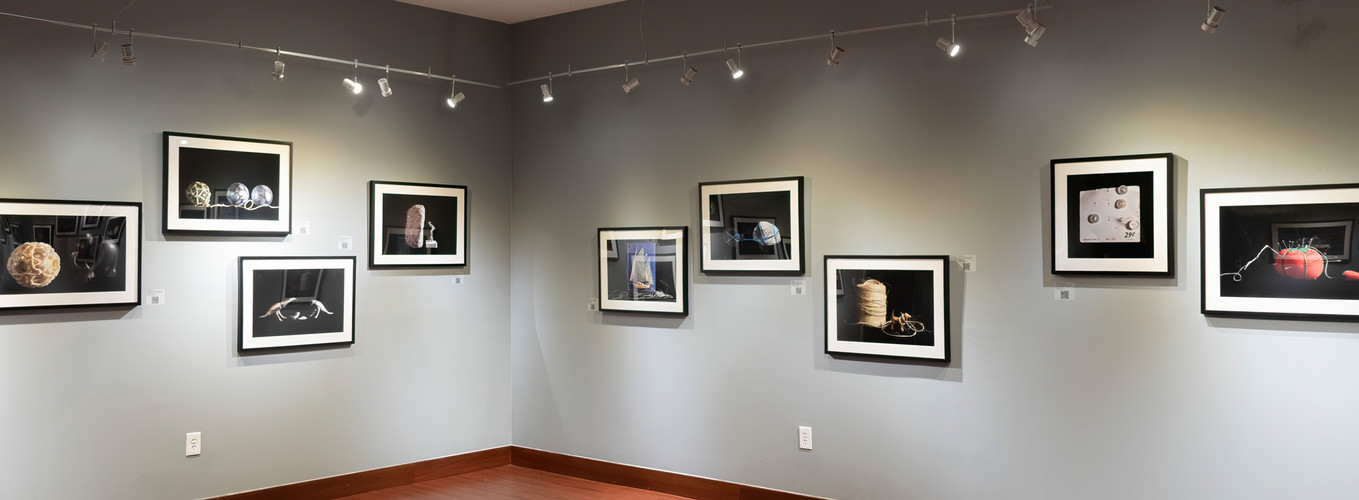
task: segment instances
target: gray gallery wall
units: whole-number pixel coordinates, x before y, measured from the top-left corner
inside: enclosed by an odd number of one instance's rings
[[[510,441],[508,311],[510,158],[509,91],[464,87],[468,99],[454,112],[443,105],[448,83],[393,75],[394,96],[385,99],[375,96],[377,71],[362,72],[369,91],[359,98],[346,93],[339,81],[353,71],[343,66],[287,58],[287,77],[281,84],[270,80],[273,55],[138,37],[135,68],[121,65],[117,39],[106,62],[91,61],[89,31],[0,18],[0,152],[0,198],[123,200],[144,202],[143,291],[165,289],[166,304],[127,309],[0,313],[0,499],[191,498],[228,493],[508,445]],[[383,0],[207,1],[140,0],[119,17],[119,28],[258,45],[448,74],[497,83],[509,79],[509,27]],[[312,233],[281,238],[164,237],[161,233],[162,130],[293,141],[295,222],[310,221]],[[236,258],[243,255],[357,255],[356,345],[243,357],[236,353]],[[374,179],[467,185],[471,202],[469,265],[460,270],[368,271],[366,264],[367,181]],[[127,1],[0,1],[0,11],[106,26]],[[184,458],[184,432],[203,431],[203,455]],[[338,251],[337,237],[352,236],[357,249]]]
[[[828,40],[744,51],[746,79],[732,82],[717,55],[689,61],[701,71],[692,87],[681,86],[679,62],[657,63],[633,72],[642,86],[625,96],[621,71],[555,78],[556,102],[544,105],[534,84],[514,88],[512,270],[513,441],[517,445],[841,499],[1351,498],[1359,487],[1359,407],[1352,395],[1359,377],[1359,327],[1350,324],[1210,319],[1199,314],[1198,190],[1211,187],[1359,182],[1359,102],[1355,98],[1358,4],[1341,0],[1223,0],[1229,12],[1216,35],[1202,33],[1203,2],[1066,1],[1040,16],[1049,29],[1038,48],[1025,45],[1019,24],[1009,18],[961,23],[964,56],[950,61],[932,45],[947,25],[840,38],[847,53],[839,69],[827,68]],[[810,294],[792,297],[789,278],[694,276],[690,316],[680,319],[586,312],[587,299],[596,297],[595,229],[603,226],[697,225],[698,182],[805,175]],[[1177,154],[1176,279],[1073,279],[1076,301],[1057,303],[1047,265],[1049,159],[1159,152]],[[823,354],[821,256],[829,254],[976,254],[977,271],[954,275],[952,357],[950,365],[834,359]],[[653,57],[893,23],[1022,7],[1023,1],[652,1],[645,4],[646,51]],[[513,26],[514,78],[643,59],[637,0]],[[1294,43],[1293,34],[1316,19],[1328,28],[1306,48]],[[814,427],[815,451],[796,451],[797,425]]]

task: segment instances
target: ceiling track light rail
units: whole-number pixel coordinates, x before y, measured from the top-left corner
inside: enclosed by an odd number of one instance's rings
[[[940,21],[928,17],[921,21],[834,32],[836,37],[841,37],[918,27],[925,27]],[[1052,9],[1052,4],[1035,6],[1030,8],[1008,10],[979,14],[952,17],[948,18],[954,22],[979,20],[1003,17],[1013,17],[1025,12],[1035,12]],[[749,49],[818,40],[826,40],[832,38],[829,33],[764,42],[739,45],[745,49]],[[700,52],[687,52],[683,54],[658,58],[648,58],[647,63],[659,63],[684,59],[687,63],[687,58],[729,53],[729,46]],[[644,63],[638,62],[626,62],[568,71],[567,76],[619,69]],[[538,76],[510,82],[504,86],[511,86],[539,82],[547,80],[546,76]]]
[[[248,50],[276,55],[276,61],[283,56],[351,66],[355,65],[355,61],[305,53],[282,50],[276,47],[267,47],[246,45],[241,42],[225,42],[142,32],[136,32],[135,37],[141,39],[159,39]],[[132,37],[132,30],[122,30],[115,28],[107,28],[0,11],[0,17],[5,17],[85,30],[92,30],[96,33],[103,32],[115,36],[122,34]],[[358,64],[357,67],[409,75],[499,89],[505,86],[433,74],[428,71],[408,70],[373,64]],[[99,58],[100,43],[95,42],[94,57]],[[125,64],[132,64],[126,62],[126,57],[131,53],[125,53]],[[103,47],[107,51],[107,45]]]

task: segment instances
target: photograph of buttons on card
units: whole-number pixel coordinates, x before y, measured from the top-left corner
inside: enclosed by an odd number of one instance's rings
[[[1051,231],[1052,273],[1062,275],[1092,274],[1158,276],[1173,276],[1173,154],[1157,154],[1082,158],[1051,160]]]

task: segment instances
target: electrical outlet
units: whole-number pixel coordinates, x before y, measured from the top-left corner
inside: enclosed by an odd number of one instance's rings
[[[800,296],[805,295],[806,291],[806,281],[801,279],[796,280],[792,280],[791,285],[791,294],[795,296]]]
[[[186,433],[185,446],[185,452],[186,456],[197,456],[201,454],[202,450],[202,445],[201,432],[192,432]]]
[[[812,428],[807,426],[800,426],[798,429],[798,447],[802,450],[812,450]]]

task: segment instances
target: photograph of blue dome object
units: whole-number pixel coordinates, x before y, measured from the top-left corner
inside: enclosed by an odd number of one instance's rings
[[[805,269],[805,258],[803,254],[802,191],[803,177],[704,183],[700,183],[701,244],[701,270],[706,273],[732,272],[801,275]]]
[[[194,233],[230,233],[240,235],[266,235],[289,234],[291,227],[291,143],[175,133],[166,132],[165,137],[165,194],[164,231]]]

